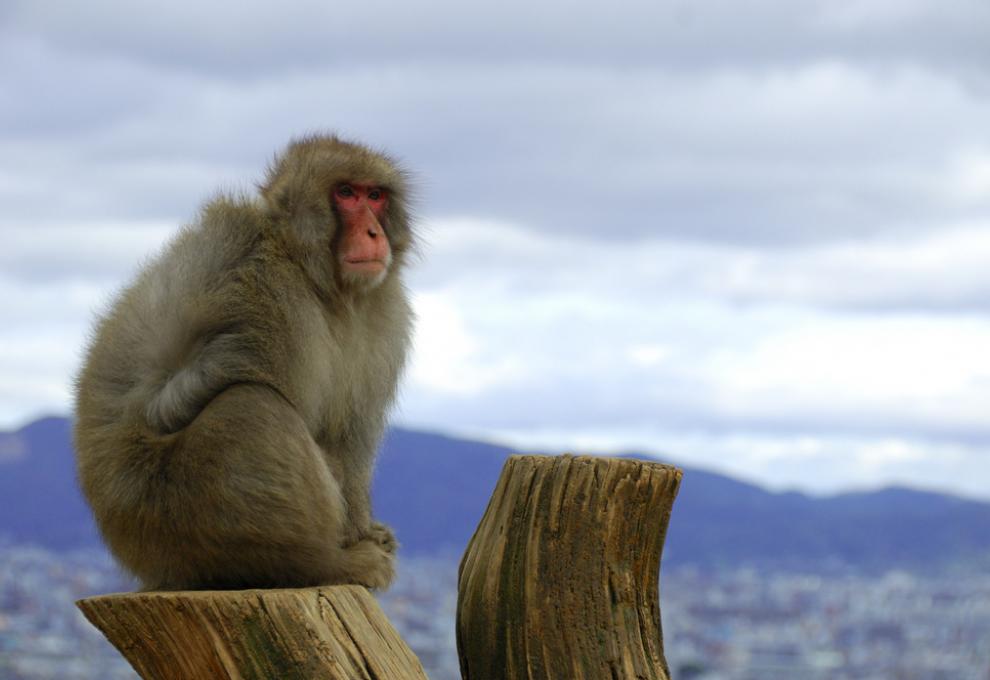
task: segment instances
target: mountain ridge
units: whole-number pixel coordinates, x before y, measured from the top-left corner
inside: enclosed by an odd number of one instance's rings
[[[685,473],[667,536],[663,563],[713,567],[745,565],[805,568],[834,564],[873,568],[924,568],[947,563],[986,559],[990,554],[990,504],[947,494],[896,486],[873,491],[856,491],[818,498],[794,491],[773,491],[708,470],[683,467]],[[392,427],[383,443],[373,487],[374,506],[379,519],[394,526],[407,554],[448,553],[459,556],[476,527],[511,448],[434,433]],[[99,546],[99,537],[77,487],[71,444],[71,420],[47,416],[12,432],[0,433],[0,499],[0,534],[18,543],[29,542],[55,549]],[[628,452],[623,456],[658,461],[648,454]]]

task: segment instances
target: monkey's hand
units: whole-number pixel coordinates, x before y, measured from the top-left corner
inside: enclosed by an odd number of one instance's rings
[[[181,372],[151,398],[144,412],[150,426],[161,432],[176,432],[191,421],[200,406],[198,402],[203,400],[191,387],[192,381],[187,378],[188,372]]]
[[[373,521],[370,526],[366,538],[375,542],[389,554],[394,554],[399,546],[397,541],[391,528],[380,522]]]

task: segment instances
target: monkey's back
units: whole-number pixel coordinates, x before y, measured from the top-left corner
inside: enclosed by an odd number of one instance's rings
[[[127,423],[130,427],[145,420],[143,410],[152,396],[166,383],[171,374],[188,361],[198,342],[235,309],[223,309],[222,288],[252,254],[264,229],[264,220],[255,207],[248,202],[219,198],[208,205],[197,223],[186,227],[143,270],[136,279],[119,294],[95,327],[76,386],[76,437],[90,429]],[[78,447],[80,455],[86,457],[89,447]]]
[[[96,327],[76,385],[75,445],[79,480],[106,542],[126,566],[131,537],[142,531],[138,526],[119,528],[151,518],[158,520],[183,492],[176,481],[190,468],[182,450],[189,447],[187,427],[205,404],[196,404],[196,412],[173,428],[164,428],[149,417],[149,407],[161,398],[210,342],[222,341],[225,331],[238,329],[243,337],[251,338],[251,324],[261,324],[260,333],[269,333],[279,325],[277,296],[252,284],[254,279],[274,276],[265,269],[264,246],[265,220],[251,203],[220,198],[208,205],[197,223],[186,228],[120,293]],[[250,353],[234,355],[259,376],[266,368],[261,361],[253,362]],[[233,352],[248,352],[250,348],[229,348]],[[234,370],[230,379],[239,379]]]

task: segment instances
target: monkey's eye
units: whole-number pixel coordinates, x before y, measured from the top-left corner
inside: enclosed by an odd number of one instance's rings
[[[368,193],[368,199],[374,201],[380,200],[384,198],[384,193],[381,189],[377,188],[372,188]]]
[[[355,193],[352,187],[345,184],[341,185],[337,188],[337,195],[343,197],[354,197]]]

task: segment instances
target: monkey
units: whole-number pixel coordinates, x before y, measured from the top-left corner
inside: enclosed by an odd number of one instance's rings
[[[373,464],[408,354],[413,316],[401,273],[415,247],[409,204],[409,174],[383,153],[327,133],[295,139],[271,164],[256,196],[219,193],[116,297],[95,323],[75,385],[74,439],[78,481],[110,553],[147,590],[275,588],[352,583],[383,590],[393,581],[397,543],[391,528],[371,519],[370,486]]]

